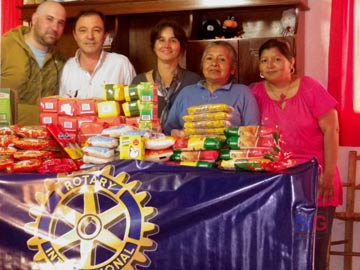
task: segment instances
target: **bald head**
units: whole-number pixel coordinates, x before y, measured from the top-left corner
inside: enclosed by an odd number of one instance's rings
[[[50,0],[43,2],[37,7],[36,12],[37,15],[40,15],[45,13],[52,9],[57,9],[62,12],[64,13],[64,17],[66,18],[66,12],[64,7],[59,3],[54,1],[48,1]]]
[[[52,1],[45,1],[39,5],[36,11],[32,17],[32,26],[30,34],[31,36],[31,44],[37,48],[41,50],[47,50],[51,46],[55,44],[60,38],[63,32],[65,26],[66,16],[66,12],[64,7],[60,3]]]

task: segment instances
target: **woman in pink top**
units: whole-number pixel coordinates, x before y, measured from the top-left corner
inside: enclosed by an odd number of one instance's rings
[[[282,41],[271,39],[264,43],[259,50],[259,61],[260,76],[264,80],[253,85],[252,89],[258,103],[261,115],[261,124],[265,126],[278,126],[284,142],[283,150],[292,153],[292,157],[299,163],[305,162],[315,157],[322,169],[318,184],[318,212],[316,228],[315,259],[315,269],[319,270],[326,269],[327,253],[335,207],[342,203],[342,190],[340,178],[337,167],[338,149],[338,117],[335,109],[337,102],[318,81],[306,76],[298,77],[294,75],[295,60],[288,45]]]

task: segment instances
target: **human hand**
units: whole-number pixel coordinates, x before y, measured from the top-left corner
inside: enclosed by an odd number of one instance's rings
[[[328,174],[324,173],[320,175],[318,185],[318,199],[321,198],[322,198],[322,202],[325,204],[330,201],[332,197],[333,197],[335,192],[334,185],[334,175],[332,174]]]

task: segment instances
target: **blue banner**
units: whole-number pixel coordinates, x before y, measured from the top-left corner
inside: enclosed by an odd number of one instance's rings
[[[312,269],[313,251],[313,223],[316,212],[316,186],[318,174],[318,164],[314,160],[279,173],[261,172],[241,172],[189,167],[139,161],[124,160],[112,163],[102,167],[69,175],[13,174],[0,174],[0,269],[42,269],[113,270],[117,269],[226,270],[261,270],[265,269],[282,270],[303,270]]]

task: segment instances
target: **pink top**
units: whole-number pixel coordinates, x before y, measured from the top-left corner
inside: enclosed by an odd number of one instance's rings
[[[282,139],[284,143],[282,149],[286,152],[292,153],[292,157],[298,164],[310,160],[315,157],[323,168],[324,162],[324,157],[323,134],[318,124],[319,117],[330,110],[336,107],[337,102],[325,89],[318,81],[306,76],[301,77],[298,91],[296,95],[286,100],[285,108],[281,109],[280,104],[269,97],[265,89],[265,80],[253,85],[252,90],[257,100],[261,115],[261,124],[265,126],[278,126]],[[342,203],[342,189],[340,176],[337,169],[335,180],[335,194],[331,201],[324,205],[319,197],[318,206],[336,206]]]

